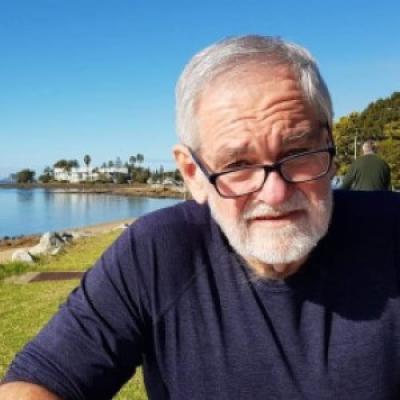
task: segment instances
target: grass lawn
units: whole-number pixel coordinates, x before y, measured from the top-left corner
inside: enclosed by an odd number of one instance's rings
[[[40,329],[56,311],[61,303],[65,300],[69,292],[79,284],[78,280],[66,281],[40,282],[22,285],[0,282],[0,379],[4,374],[7,367],[14,356],[28,340],[35,336]],[[91,238],[81,239],[69,247],[65,253],[51,258],[41,259],[37,265],[28,267],[20,263],[0,264],[0,279],[13,274],[28,271],[82,271],[91,266],[94,262],[119,234],[119,232],[112,232]],[[137,400],[147,400],[140,370],[121,390],[115,399],[124,400],[132,399]]]

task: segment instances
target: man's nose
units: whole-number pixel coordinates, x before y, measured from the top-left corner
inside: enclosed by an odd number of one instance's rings
[[[256,193],[256,199],[262,201],[267,204],[271,206],[279,206],[290,198],[294,190],[293,186],[295,185],[285,182],[278,172],[273,171],[268,174],[266,181],[260,191]]]

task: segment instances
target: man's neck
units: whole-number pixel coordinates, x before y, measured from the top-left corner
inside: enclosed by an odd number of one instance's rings
[[[298,261],[292,263],[284,264],[267,264],[260,261],[254,258],[245,260],[249,266],[257,276],[262,279],[279,280],[285,279],[297,272],[300,268],[305,262],[309,256],[307,256],[302,259]]]

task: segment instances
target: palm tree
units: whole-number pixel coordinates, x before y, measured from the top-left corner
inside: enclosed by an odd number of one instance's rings
[[[130,156],[129,159],[129,164],[132,165],[133,168],[135,163],[136,163],[137,159],[135,156]]]
[[[130,174],[131,182],[133,182],[134,178],[135,162],[136,164],[137,158],[138,157],[132,156],[129,157],[130,170]]]
[[[139,152],[136,156],[136,161],[141,164],[141,162],[142,164],[144,160],[144,156],[140,153]]]
[[[91,162],[91,158],[90,155],[86,154],[84,157],[84,162],[87,168],[88,168]]]
[[[89,177],[89,166],[91,162],[91,158],[90,155],[86,154],[84,157],[84,162],[86,166],[87,170],[87,174],[86,179],[90,178]]]

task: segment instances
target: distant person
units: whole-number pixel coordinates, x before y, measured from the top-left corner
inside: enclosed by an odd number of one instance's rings
[[[344,179],[341,189],[348,189],[362,191],[390,190],[391,186],[391,174],[389,165],[376,154],[376,147],[373,141],[369,140],[363,143],[362,149],[363,155],[354,161]]]

